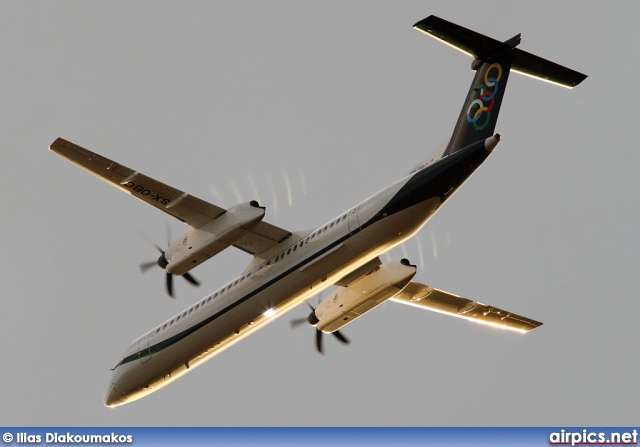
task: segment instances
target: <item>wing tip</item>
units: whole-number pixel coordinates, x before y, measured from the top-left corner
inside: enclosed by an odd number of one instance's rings
[[[65,140],[60,137],[57,137],[48,147],[48,149],[55,152],[55,150],[54,146],[61,144]]]

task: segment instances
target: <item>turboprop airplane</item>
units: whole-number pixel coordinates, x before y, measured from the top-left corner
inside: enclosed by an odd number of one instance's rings
[[[523,333],[540,326],[540,322],[413,281],[417,268],[406,259],[382,264],[380,256],[417,233],[425,224],[485,160],[499,143],[500,136],[494,132],[509,74],[514,71],[571,88],[584,81],[585,75],[520,50],[520,35],[501,42],[431,15],[413,26],[419,30],[473,57],[472,69],[476,72],[450,141],[442,153],[415,169],[408,175],[310,232],[291,232],[262,221],[266,210],[255,201],[239,204],[226,210],[62,139],[56,139],[50,149],[127,193],[186,223],[191,229],[162,252],[156,264],[166,270],[169,286],[172,275],[187,275],[190,270],[231,245],[253,255],[253,260],[241,275],[133,341],[113,369],[105,402],[108,407],[131,402],[156,391],[330,286],[338,286],[337,290],[312,309],[306,321],[316,328],[317,349],[322,353],[322,333],[332,333],[342,342],[349,342],[338,330],[388,300]]]

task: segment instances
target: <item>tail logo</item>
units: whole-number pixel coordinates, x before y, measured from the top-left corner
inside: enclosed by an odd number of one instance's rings
[[[498,63],[493,63],[486,70],[484,78],[484,84],[480,84],[473,89],[472,100],[468,108],[467,121],[473,125],[474,129],[481,130],[487,126],[491,118],[491,111],[494,105],[494,98],[499,90],[499,82],[502,76],[502,66]]]

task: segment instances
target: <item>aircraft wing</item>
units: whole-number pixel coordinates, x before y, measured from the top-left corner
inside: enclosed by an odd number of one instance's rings
[[[412,281],[400,293],[389,299],[393,301],[445,314],[492,326],[524,333],[539,327],[543,323],[498,308],[477,302],[416,282]]]
[[[236,242],[233,246],[254,256],[258,254],[263,253],[280,242],[292,236],[292,233],[288,231],[263,221],[259,221],[257,225],[253,226],[245,235]]]
[[[86,170],[110,184],[127,193],[189,225],[194,228],[198,228],[210,222],[225,213],[226,210],[161,182],[63,139],[58,137],[51,145],[49,149]],[[261,221],[250,230],[233,245],[238,248],[253,255],[261,253],[291,235],[289,231]]]

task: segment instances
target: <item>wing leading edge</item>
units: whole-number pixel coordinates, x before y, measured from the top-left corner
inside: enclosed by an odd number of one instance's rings
[[[226,210],[154,179],[116,162],[61,138],[57,138],[50,146],[50,150],[65,158],[126,193],[133,196],[183,222],[194,228],[199,228],[224,214]],[[247,232],[234,246],[250,254],[255,255],[262,253],[290,236],[291,232],[262,221]]]
[[[416,282],[412,281],[398,294],[389,300],[429,310],[504,329],[525,333],[542,325],[542,323],[495,307],[477,302]]]

